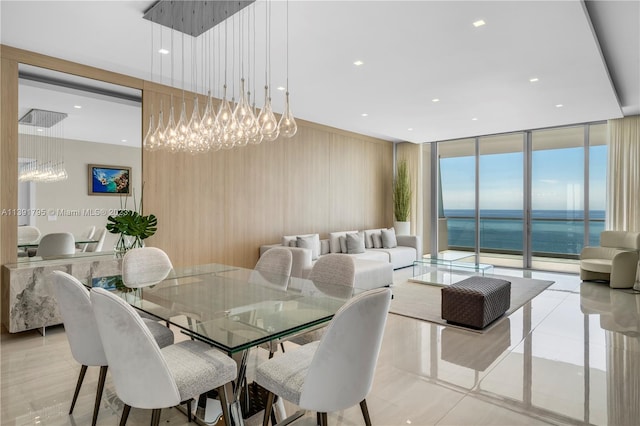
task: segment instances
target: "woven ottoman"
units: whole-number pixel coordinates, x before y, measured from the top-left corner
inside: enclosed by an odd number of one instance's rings
[[[482,329],[505,313],[510,305],[510,293],[511,283],[507,280],[474,276],[442,289],[442,318],[452,323],[478,329]]]

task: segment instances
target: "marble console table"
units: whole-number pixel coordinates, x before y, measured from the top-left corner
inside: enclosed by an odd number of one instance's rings
[[[55,270],[67,272],[83,282],[90,282],[91,278],[96,277],[117,275],[121,273],[121,258],[116,258],[112,252],[100,255],[60,258],[62,259],[29,261],[3,265],[2,270],[2,323],[10,333],[14,333],[34,329],[41,329],[45,327],[62,323],[52,289],[48,280],[48,275]]]

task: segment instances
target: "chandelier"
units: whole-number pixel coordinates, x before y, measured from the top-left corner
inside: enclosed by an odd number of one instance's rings
[[[152,21],[152,59],[151,64],[153,81],[154,23],[160,24],[160,53],[167,53],[163,40],[162,25],[171,29],[170,51],[171,55],[170,85],[174,87],[174,36],[178,32],[182,45],[182,99],[178,101],[180,105],[180,116],[176,116],[175,100],[172,95],[166,120],[162,102],[157,116],[151,111],[148,129],[143,141],[144,148],[151,151],[158,150],[196,154],[258,144],[275,140],[280,136],[291,139],[296,133],[298,127],[291,111],[289,87],[289,54],[288,1],[286,7],[286,86],[284,111],[278,121],[271,106],[271,0],[265,0],[265,29],[264,37],[265,49],[264,106],[258,111],[255,104],[256,4],[252,1],[236,2],[160,1],[145,14],[145,19]],[[185,66],[188,60],[190,64],[193,99],[185,99]],[[185,34],[189,39],[191,57],[185,60]],[[231,89],[228,85],[229,50],[231,50]],[[207,93],[201,111],[199,98]],[[187,103],[192,103],[192,114],[187,113]],[[220,95],[217,99],[211,94],[217,89]],[[193,18],[190,24],[185,23],[185,16]],[[224,31],[224,46],[221,45],[221,31]],[[162,60],[160,66],[160,78],[162,78]],[[253,83],[253,95],[248,87]]]
[[[63,181],[68,178],[64,162],[64,133],[62,120],[67,117],[66,113],[56,112],[36,109],[32,109],[19,120],[19,157],[21,161],[18,178],[19,182],[25,182],[29,181],[43,183]]]

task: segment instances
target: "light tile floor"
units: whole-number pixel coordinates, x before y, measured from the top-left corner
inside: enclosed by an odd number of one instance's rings
[[[610,290],[605,284],[581,283],[577,275],[542,272],[529,272],[496,268],[495,273],[553,280],[554,284],[488,333],[480,334],[440,326],[396,315],[389,316],[372,392],[367,399],[374,425],[515,425],[534,424],[639,425],[640,419],[640,295],[620,290]],[[90,425],[98,368],[90,369],[73,416],[67,414],[79,368],[70,353],[63,327],[48,328],[45,338],[35,331],[12,335],[3,332],[1,336],[1,425]],[[122,407],[108,379],[98,421],[98,425],[116,425]],[[362,425],[363,421],[358,406],[329,416],[330,425]],[[188,425],[186,418],[176,409],[166,409],[162,415],[162,424]],[[128,425],[147,425],[150,420],[150,411],[132,409]],[[250,365],[253,369],[266,355],[261,349],[250,355]],[[401,283],[411,275],[411,268],[394,272],[396,283]],[[315,414],[304,418],[304,424],[315,424]],[[246,423],[259,425],[258,415]]]

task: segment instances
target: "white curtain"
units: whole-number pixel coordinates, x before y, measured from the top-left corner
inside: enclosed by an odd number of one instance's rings
[[[606,229],[640,232],[640,116],[632,116],[620,119],[610,120],[608,124],[609,129],[607,210],[606,215]]]

